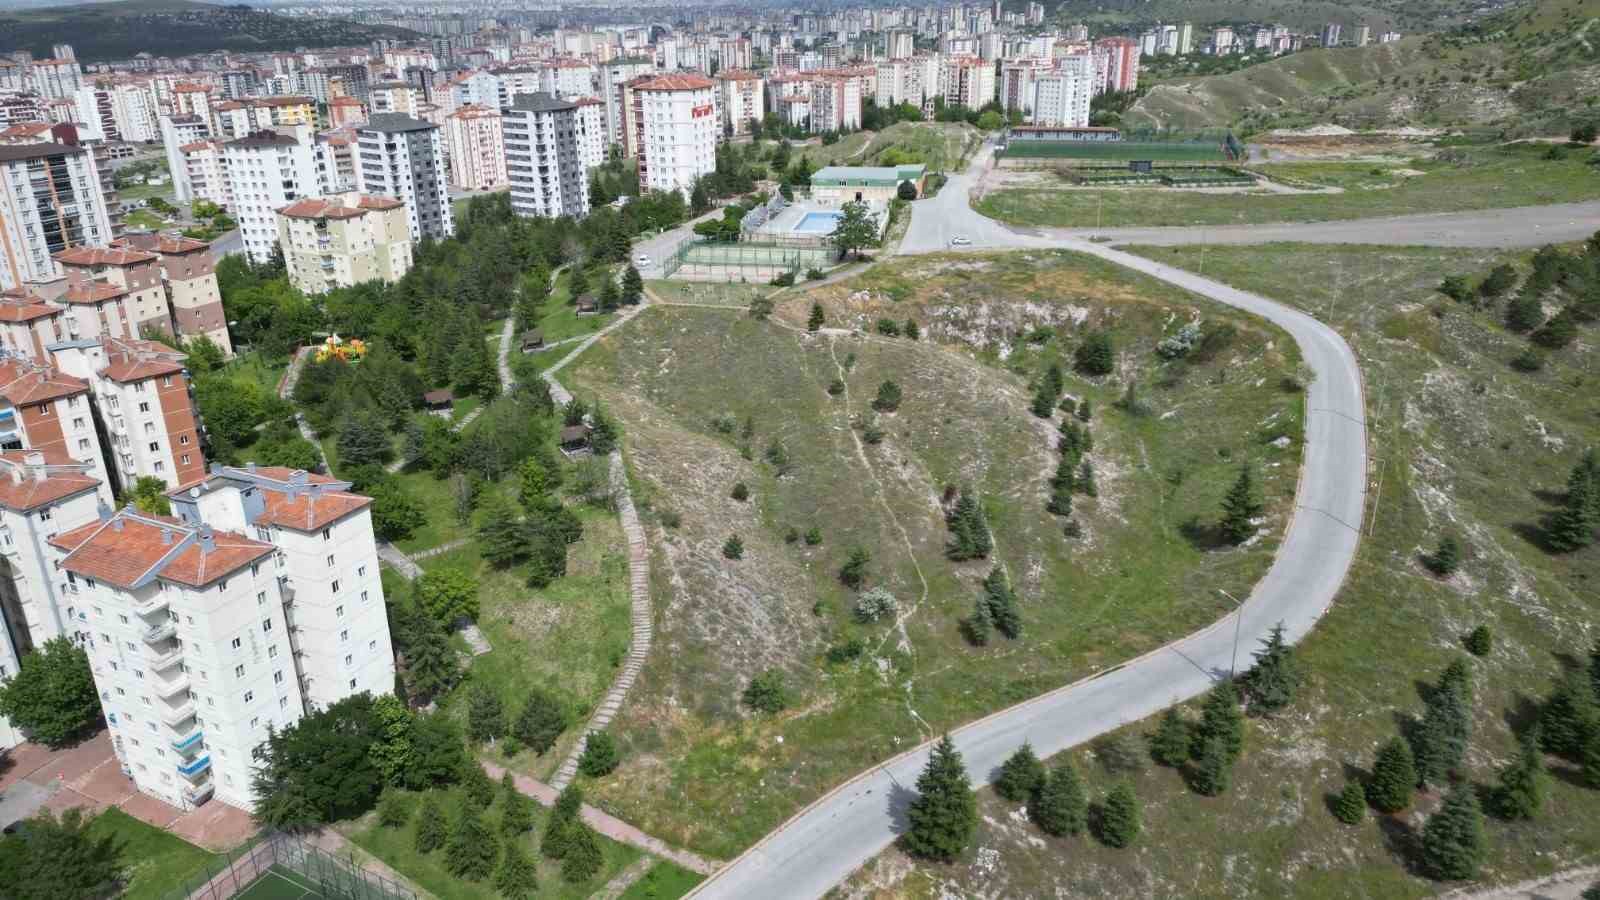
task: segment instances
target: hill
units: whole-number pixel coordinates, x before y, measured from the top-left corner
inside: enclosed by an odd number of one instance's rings
[[[1246,133],[1327,122],[1354,128],[1406,126],[1490,128],[1511,136],[1560,134],[1593,117],[1588,104],[1600,82],[1600,48],[1587,37],[1600,13],[1600,0],[1540,0],[1446,33],[1408,38],[1395,43],[1357,48],[1306,51],[1225,75],[1178,79],[1153,86],[1124,117],[1131,123],[1191,127],[1228,125]]]
[[[48,57],[52,43],[72,43],[79,60],[90,61],[127,59],[143,51],[156,56],[177,56],[220,50],[251,52],[365,44],[378,37],[408,38],[417,36],[407,30],[334,19],[289,18],[240,6],[217,6],[183,0],[129,0],[125,2],[101,3],[10,11],[0,14],[0,48],[31,50],[35,55]]]
[[[1149,0],[1064,0],[1055,9],[1056,20],[1106,26],[1133,26],[1165,22],[1193,21],[1196,25],[1266,23],[1283,24],[1293,29],[1314,30],[1329,22],[1337,22],[1350,29],[1363,24],[1371,26],[1375,35],[1385,30],[1416,31],[1448,27],[1463,22],[1487,4],[1458,0],[1363,0],[1351,4],[1323,0]]]

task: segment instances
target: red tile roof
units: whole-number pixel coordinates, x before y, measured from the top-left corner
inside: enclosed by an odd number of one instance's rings
[[[175,374],[183,370],[182,362],[187,358],[185,354],[153,341],[122,339],[107,339],[103,341],[107,364],[98,372],[101,376],[123,383],[132,383],[163,375]]]
[[[738,69],[726,69],[718,72],[715,77],[719,80],[730,81],[743,81],[760,80],[761,76],[754,72],[748,70]]]
[[[254,484],[263,489],[264,511],[251,523],[257,525],[275,525],[305,532],[317,531],[350,514],[371,504],[371,498],[336,487],[348,483],[323,475],[282,467],[258,466],[253,469],[228,468],[167,492],[169,496],[178,497],[197,487],[201,487],[215,480]]]
[[[10,295],[0,296],[0,321],[17,323],[30,322],[37,319],[60,314],[64,310],[34,295],[25,293],[20,295]]]
[[[62,451],[40,452],[16,450],[0,452],[0,505],[17,512],[24,512],[96,488],[100,482],[86,473],[88,466],[74,461]]]
[[[714,85],[710,79],[697,75],[685,74],[655,76],[633,87],[634,91],[674,91],[708,89]]]
[[[113,243],[116,246],[149,251],[164,255],[183,254],[210,250],[210,244],[204,241],[179,236],[163,234],[147,234],[126,236]]]
[[[54,367],[42,366],[20,359],[12,358],[0,362],[0,397],[14,406],[23,406],[83,394],[88,391],[88,382],[62,372]]]
[[[157,260],[156,255],[141,250],[109,247],[76,247],[56,252],[53,256],[56,260],[66,265],[88,266],[93,265],[133,265]]]
[[[67,303],[80,304],[96,304],[128,294],[127,289],[110,282],[90,281],[70,285],[60,298]]]
[[[107,521],[94,521],[50,539],[52,545],[67,552],[60,566],[77,575],[93,578],[124,588],[131,588],[153,571],[163,579],[201,588],[275,552],[273,546],[232,532],[212,531],[213,550],[203,549],[198,529],[172,517],[148,515],[121,509]],[[188,545],[177,550],[180,543],[192,538]]]

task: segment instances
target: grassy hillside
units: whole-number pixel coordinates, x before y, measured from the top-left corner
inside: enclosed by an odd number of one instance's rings
[[[49,57],[52,43],[71,43],[80,61],[124,60],[144,51],[156,56],[175,56],[219,50],[248,52],[365,44],[378,37],[414,37],[413,32],[384,26],[368,25],[337,19],[284,17],[239,6],[218,6],[184,0],[129,0],[118,2],[0,12],[0,46],[29,50],[39,57]]]
[[[1511,136],[1564,133],[1575,123],[1598,117],[1591,107],[1600,87],[1600,44],[1587,36],[1600,12],[1600,0],[1542,0],[1445,34],[1409,37],[1393,44],[1302,52],[1225,75],[1178,79],[1152,87],[1126,115],[1130,123],[1189,127],[1231,125],[1246,132],[1327,122],[1357,128],[1408,125],[1442,127],[1476,126],[1500,130]]]
[[[1466,0],[1365,0],[1353,3],[1340,3],[1329,0],[1065,0],[1056,7],[1056,18],[1063,22],[1087,22],[1092,24],[1136,26],[1156,22],[1190,21],[1199,26],[1214,23],[1274,23],[1311,32],[1329,22],[1339,22],[1349,29],[1362,24],[1371,25],[1375,34],[1387,30],[1437,29],[1459,22],[1484,5]]]

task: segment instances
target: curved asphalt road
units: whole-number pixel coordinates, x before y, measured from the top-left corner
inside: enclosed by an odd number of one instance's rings
[[[972,241],[974,249],[1065,247],[1099,256],[1273,321],[1294,336],[1316,378],[1308,392],[1305,455],[1295,514],[1274,563],[1239,611],[1198,633],[1087,680],[1057,690],[958,729],[952,734],[976,782],[990,782],[1002,762],[1026,739],[1043,755],[1056,753],[1204,692],[1234,667],[1235,629],[1244,657],[1280,621],[1293,641],[1305,636],[1333,600],[1352,561],[1363,515],[1367,471],[1362,380],[1355,357],[1339,335],[1311,317],[1256,295],[1101,245],[1072,238],[1022,234],[972,213],[966,203],[970,175],[954,176],[938,197],[918,204],[902,253],[943,250],[957,233]],[[704,898],[815,897],[824,893],[891,843],[904,827],[904,811],[928,754],[926,745],[871,769],[821,798],[702,884],[691,896]],[[974,167],[984,164],[985,148]]]

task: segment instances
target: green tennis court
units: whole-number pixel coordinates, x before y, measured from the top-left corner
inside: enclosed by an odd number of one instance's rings
[[[682,261],[689,264],[732,265],[760,265],[823,264],[831,262],[834,252],[831,248],[821,247],[814,248],[771,246],[741,242],[726,244],[695,244],[685,248]]]
[[[1225,161],[1230,158],[1222,142],[1195,142],[1189,143],[1122,141],[1044,141],[1012,140],[1002,153],[1005,158],[1049,158],[1122,161],[1137,160],[1196,162]]]
[[[235,895],[233,900],[322,900],[325,895],[292,873],[278,866],[273,866],[257,880],[249,885],[245,890]]]

